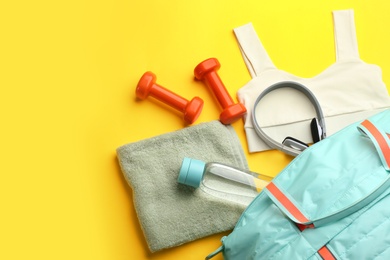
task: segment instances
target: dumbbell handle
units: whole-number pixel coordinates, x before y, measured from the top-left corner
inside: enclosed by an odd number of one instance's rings
[[[226,108],[234,104],[234,102],[228,92],[225,86],[219,76],[217,72],[213,71],[210,71],[204,75],[205,80],[208,85],[217,98],[219,102],[223,108]]]
[[[182,97],[174,93],[160,85],[159,85],[155,83],[154,84],[151,88],[149,95],[161,101],[163,101],[179,111],[184,112],[185,108],[189,101]]]

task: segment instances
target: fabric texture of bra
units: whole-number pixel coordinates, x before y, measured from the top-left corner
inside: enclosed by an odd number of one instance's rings
[[[274,91],[265,97],[259,105],[254,108],[254,102],[261,92],[273,84],[284,81],[293,81],[304,85],[312,91],[318,100],[324,113],[327,132],[328,136],[350,124],[366,118],[390,107],[390,100],[388,92],[382,78],[382,72],[379,66],[366,63],[360,59],[358,49],[353,10],[333,11],[336,59],[334,63],[315,77],[307,78],[298,77],[276,68],[264,48],[251,23],[242,26],[234,29],[235,34],[243,57],[252,78],[247,84],[238,90],[237,94],[239,101],[243,103],[247,109],[244,125],[248,144],[249,152],[257,152],[272,149],[257,136],[253,127],[252,118],[252,109],[259,109],[260,118],[257,119],[263,130],[273,138],[280,142],[288,135],[307,143],[311,143],[310,121],[315,117],[315,111],[310,102],[306,97],[294,89],[286,88]]]

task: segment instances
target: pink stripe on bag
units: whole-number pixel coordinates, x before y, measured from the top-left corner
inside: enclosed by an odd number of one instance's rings
[[[323,246],[322,248],[318,250],[318,254],[325,260],[336,260],[336,259],[330,251],[326,246]]]
[[[269,191],[286,209],[290,214],[296,218],[299,222],[304,223],[309,222],[309,221],[299,209],[291,202],[289,198],[285,196],[275,184],[271,182],[266,187]]]
[[[385,160],[387,164],[387,166],[390,166],[390,150],[389,146],[387,142],[380,132],[370,121],[366,120],[361,123],[371,134],[374,137],[378,144]]]

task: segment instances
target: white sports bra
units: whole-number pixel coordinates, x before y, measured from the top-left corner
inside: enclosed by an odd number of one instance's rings
[[[248,144],[249,152],[257,152],[272,149],[257,136],[253,127],[252,118],[252,112],[255,100],[264,89],[276,83],[284,81],[292,81],[302,84],[310,89],[320,103],[325,119],[326,127],[328,136],[350,124],[368,117],[390,107],[390,99],[385,85],[382,79],[381,67],[363,62],[359,56],[356,36],[353,10],[333,11],[336,54],[336,62],[315,77],[309,78],[301,78],[276,68],[264,48],[251,23],[234,29],[244,60],[252,77],[250,81],[237,92],[238,99],[246,106],[247,112],[244,125]],[[310,122],[316,114],[312,105],[302,93],[290,88],[284,88],[273,91],[263,98],[261,102],[256,108],[259,115],[258,122],[264,131],[274,139],[280,142],[288,135],[307,143],[312,143],[310,128]]]

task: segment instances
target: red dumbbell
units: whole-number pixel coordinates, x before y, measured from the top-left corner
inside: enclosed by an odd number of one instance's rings
[[[210,58],[198,64],[194,70],[195,77],[199,80],[204,80],[211,89],[217,98],[223,109],[220,115],[220,121],[224,124],[230,124],[232,123],[246,114],[246,109],[244,105],[240,103],[234,103],[226,88],[220,78],[216,71],[220,68],[220,64],[218,60],[214,58]]]
[[[137,84],[136,95],[139,99],[144,100],[150,95],[172,107],[184,113],[184,119],[187,123],[192,124],[198,117],[203,107],[203,100],[198,97],[194,97],[191,101],[189,101],[176,94],[161,86],[156,83],[156,77],[154,73],[150,72],[145,72]]]

